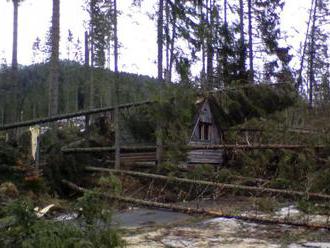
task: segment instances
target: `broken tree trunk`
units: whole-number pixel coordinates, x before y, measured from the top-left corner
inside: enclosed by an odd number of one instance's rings
[[[232,215],[224,213],[221,211],[215,211],[209,210],[202,208],[191,208],[182,206],[175,204],[168,204],[162,203],[143,200],[129,197],[125,197],[116,195],[112,195],[104,193],[94,192],[97,194],[109,199],[116,200],[122,202],[144,206],[148,207],[168,209],[174,211],[181,212],[189,214],[195,214],[206,215],[214,217],[221,217],[230,219],[234,219],[252,222],[264,224],[287,225],[298,226],[302,227],[315,228],[319,228],[330,229],[330,226],[327,225],[297,222],[290,221],[283,219],[264,219],[266,218],[248,216]],[[66,180],[62,180],[62,183],[71,189],[80,192],[80,193],[91,192],[90,190],[81,187],[71,182]]]
[[[86,167],[86,171],[102,172],[106,172],[118,174],[124,174],[132,176],[144,177],[148,178],[166,180],[184,183],[189,183],[217,187],[223,189],[233,189],[237,190],[258,192],[263,193],[267,193],[278,194],[286,196],[293,196],[306,197],[315,199],[330,200],[330,195],[318,193],[303,192],[301,191],[288,190],[269,188],[258,187],[254,186],[249,186],[234,184],[222,183],[200,180],[196,180],[192,179],[182,178],[167,176],[157,174],[153,174],[133,171],[121,170],[103,168],[95,167]]]
[[[100,108],[82,111],[71,113],[53,116],[54,117],[48,117],[32,120],[21,122],[3,125],[4,126],[0,126],[0,131],[1,131],[18,128],[21,127],[25,127],[52,122],[58,121],[59,120],[68,119],[76,117],[83,116],[111,111],[114,111],[114,107],[113,106],[109,106],[109,107]],[[151,100],[146,101],[123,104],[118,106],[119,109],[123,109],[127,108],[136,107],[143,105],[147,105],[155,103],[155,101],[149,101]]]
[[[212,149],[210,150],[219,149],[239,149],[244,150],[261,149],[259,150],[266,149],[281,149],[296,150],[309,148],[320,149],[322,149],[326,147],[322,145],[313,145],[315,146],[309,145],[300,145],[292,144],[294,145],[288,144],[258,144],[254,145],[234,144],[224,144],[222,145],[191,145],[187,148],[191,150],[200,149]]]
[[[111,152],[115,151],[115,147],[114,146],[112,147],[95,147],[77,148],[71,148],[65,147],[61,149],[62,152],[67,153],[92,153],[107,152]],[[120,149],[122,151],[155,151],[157,147],[153,146],[121,146]]]
[[[279,144],[259,144],[255,145],[235,144],[224,144],[222,145],[190,145],[185,148],[188,150],[198,150],[202,149],[209,150],[225,149],[236,150],[250,150],[257,149],[255,150],[272,149],[280,149],[297,150],[309,148],[319,149],[323,149],[326,147],[322,145],[309,146],[307,145],[301,145]],[[61,152],[70,153],[89,153],[102,152],[106,152],[115,151],[114,147],[86,147],[84,148],[63,148]],[[119,148],[122,150],[135,151],[156,150],[157,146],[123,146]]]

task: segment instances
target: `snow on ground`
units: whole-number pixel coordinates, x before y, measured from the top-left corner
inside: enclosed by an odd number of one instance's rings
[[[187,222],[187,215],[182,214],[171,216],[171,212],[167,211],[159,215],[164,210],[147,210],[138,210],[137,214],[147,215],[152,217],[154,225],[139,224],[135,225],[137,232],[131,232],[123,238],[127,241],[127,247],[145,248],[146,247],[173,247],[180,248],[189,247],[193,248],[205,247],[246,248],[253,247],[257,248],[270,247],[278,248],[282,247],[297,248],[330,248],[330,232],[325,230],[312,230],[301,228],[296,228],[284,225],[266,225],[247,222],[234,219],[219,218],[215,218],[204,220],[197,220],[192,217],[190,222]],[[281,209],[274,214],[280,216],[285,216],[288,209]],[[290,216],[301,213],[293,207],[295,206],[290,206]],[[133,210],[133,218],[141,222],[140,218],[136,217]],[[158,215],[160,216],[160,221],[156,220]],[[129,218],[126,212],[125,218]],[[165,218],[169,218],[167,223]],[[129,224],[132,225],[131,219]]]

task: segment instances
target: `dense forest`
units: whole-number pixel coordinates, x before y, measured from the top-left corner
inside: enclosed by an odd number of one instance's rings
[[[155,2],[155,15],[154,19],[157,23],[157,33],[154,38],[158,45],[158,53],[157,62],[159,83],[180,84],[201,89],[205,91],[230,87],[240,84],[250,84],[287,82],[295,86],[297,92],[307,100],[310,106],[329,100],[329,69],[328,46],[328,2],[324,0],[313,0],[305,14],[307,19],[305,37],[301,42],[299,57],[293,57],[293,47],[286,43],[281,27],[281,14],[285,5],[285,0],[259,1],[239,1],[229,2],[223,1],[194,1],[190,2],[174,1],[165,1]],[[31,119],[35,117],[75,111],[79,109],[110,105],[116,99],[114,92],[120,92],[126,96],[134,94],[135,83],[115,80],[115,74],[108,72],[110,63],[113,72],[118,73],[118,38],[118,14],[116,1],[94,1],[84,2],[84,8],[89,17],[84,42],[76,41],[70,29],[67,37],[60,37],[60,2],[54,2],[50,29],[44,43],[37,37],[33,47],[33,65],[20,65],[17,53],[19,46],[17,42],[19,19],[20,1],[12,1],[14,9],[12,63],[7,65],[4,61],[1,66],[1,123]],[[66,49],[68,60],[59,63],[59,53]],[[119,97],[121,102],[137,100],[142,95],[138,94],[130,99]],[[67,47],[59,49],[60,39],[67,39]],[[138,8],[143,5],[143,1],[132,1],[132,5]],[[152,79],[143,78],[134,81],[145,83]],[[299,66],[292,66],[293,59]],[[147,87],[138,87],[142,92]],[[128,89],[128,85],[132,86],[133,90]]]
[[[130,8],[122,9],[119,0],[83,0],[75,5],[87,16],[80,35],[69,30],[63,38],[62,0],[48,1],[52,8],[49,27],[46,37],[37,36],[31,48],[33,56],[30,64],[21,64],[19,36],[20,14],[24,11],[23,4],[32,0],[8,0],[6,4],[12,4],[12,20],[5,23],[12,26],[12,33],[3,34],[0,39],[9,40],[12,36],[11,63],[2,58],[0,69],[0,247],[190,247],[220,247],[226,243],[238,248],[237,234],[244,246],[251,241],[254,247],[308,247],[306,240],[329,242],[330,156],[330,32],[330,0],[314,0],[306,1],[300,28],[300,47],[289,43],[282,24],[289,21],[282,14],[290,0],[178,0],[130,1]],[[134,33],[119,26],[125,18],[136,18],[132,9],[140,11],[152,21],[156,30],[146,31],[156,48],[151,66],[157,68],[155,76],[135,74],[125,70],[126,56],[121,56],[125,46],[120,33]],[[187,214],[182,222],[166,221],[172,213],[168,210]],[[263,243],[249,239],[253,232],[246,227],[253,223]],[[221,227],[200,220],[211,217],[220,218]],[[137,228],[132,230],[113,221],[114,216]],[[172,243],[174,237],[186,239],[188,246]],[[149,222],[145,209],[157,212]],[[152,13],[142,11],[147,2],[152,5]],[[232,230],[234,222],[235,231],[218,234],[219,230]],[[142,210],[141,222],[134,214]],[[278,232],[279,240],[269,237]],[[159,232],[151,239],[149,232]],[[211,235],[201,234],[205,230],[211,231]],[[129,58],[136,55],[131,51]],[[222,239],[229,233],[229,239]]]

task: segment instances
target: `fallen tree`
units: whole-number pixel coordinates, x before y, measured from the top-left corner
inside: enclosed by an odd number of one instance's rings
[[[176,205],[178,204],[167,204],[156,202],[149,201],[128,197],[121,196],[117,195],[112,195],[104,193],[94,192],[106,198],[118,201],[142,206],[167,209],[174,211],[181,212],[189,214],[195,214],[206,215],[214,217],[221,217],[230,219],[234,219],[252,222],[264,224],[287,225],[302,227],[312,228],[316,229],[317,228],[330,229],[330,226],[325,224],[317,224],[298,222],[291,221],[283,219],[268,219],[260,217],[244,216],[227,214],[220,211],[215,211],[209,210],[202,208],[192,208]],[[71,189],[81,193],[90,192],[93,192],[89,190],[81,187],[71,182],[66,180],[62,180],[62,183]]]
[[[70,148],[66,147],[61,149],[62,152],[67,153],[92,153],[109,152],[113,152],[115,151],[115,147],[113,146],[109,147],[92,147]],[[156,150],[156,146],[121,146],[120,149],[122,151],[154,151]]]
[[[14,123],[8,124],[1,126],[0,127],[0,131],[2,131],[23,127],[27,127],[35,125],[38,125],[46,123],[53,122],[61,120],[73,118],[81,116],[89,115],[107,112],[115,110],[114,109],[113,105],[109,107],[99,108],[95,109],[87,110],[71,113],[53,116],[54,117],[48,117],[32,120]],[[154,101],[147,100],[149,101],[146,101],[123,104],[118,106],[119,109],[124,109],[133,107],[137,107],[143,105],[148,105],[154,103]]]
[[[147,173],[132,171],[112,169],[103,168],[95,167],[86,167],[86,171],[101,172],[107,172],[116,174],[120,174],[133,176],[150,178],[155,179],[166,180],[184,183],[198,184],[200,185],[211,186],[223,189],[231,189],[256,192],[277,194],[287,196],[294,196],[311,198],[315,199],[330,200],[330,195],[323,194],[319,193],[307,192],[288,190],[269,188],[242,185],[234,184],[222,183],[200,180],[198,180],[183,178],[174,177]]]
[[[310,148],[319,149],[323,149],[327,147],[323,145],[310,146],[306,145],[286,144],[258,144],[254,145],[236,144],[223,144],[221,145],[192,145],[186,146],[186,150],[201,150],[199,149],[208,150],[226,149],[231,150],[254,150],[277,149],[298,150]],[[112,152],[116,149],[112,147],[88,147],[78,148],[80,147],[74,148],[63,148],[61,151],[65,153],[91,153],[108,152]],[[129,151],[151,151],[156,150],[156,146],[123,146],[119,149]]]

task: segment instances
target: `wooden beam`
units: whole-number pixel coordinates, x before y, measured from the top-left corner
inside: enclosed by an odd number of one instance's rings
[[[15,123],[8,124],[1,126],[0,127],[0,131],[3,131],[17,128],[22,127],[26,127],[30,126],[43,124],[46,123],[53,122],[65,119],[75,118],[76,117],[95,114],[107,112],[115,110],[113,106],[108,106],[110,107],[99,108],[95,109],[87,110],[71,113],[63,114],[51,117],[47,117],[33,120],[26,121]],[[155,101],[148,100],[146,101],[123,104],[118,106],[119,109],[123,109],[141,106],[143,105],[147,105],[155,103]]]
[[[143,200],[130,197],[126,197],[113,194],[102,193],[98,192],[95,192],[94,193],[106,198],[132,204],[148,207],[168,209],[174,211],[190,214],[208,215],[214,217],[221,217],[229,219],[234,219],[264,224],[287,225],[317,229],[330,229],[330,226],[325,224],[317,224],[298,222],[291,221],[284,219],[268,219],[260,217],[245,216],[237,215],[227,214],[221,211],[215,211],[202,208],[193,208],[181,206],[177,204],[169,204],[150,201]],[[72,190],[82,193],[88,192],[94,192],[86,189],[81,187],[71,182],[66,180],[62,180],[62,183]]]
[[[278,195],[301,197],[306,197],[315,199],[330,200],[330,195],[318,193],[303,192],[301,191],[288,190],[269,188],[258,187],[254,186],[250,186],[234,184],[222,183],[200,180],[198,180],[183,178],[168,176],[133,171],[110,169],[107,168],[91,167],[84,168],[88,171],[99,172],[106,172],[118,174],[122,174],[132,176],[143,177],[155,179],[166,180],[184,183],[198,184],[200,185],[211,186],[223,189],[233,189],[237,190],[254,192],[265,193],[280,194]]]

